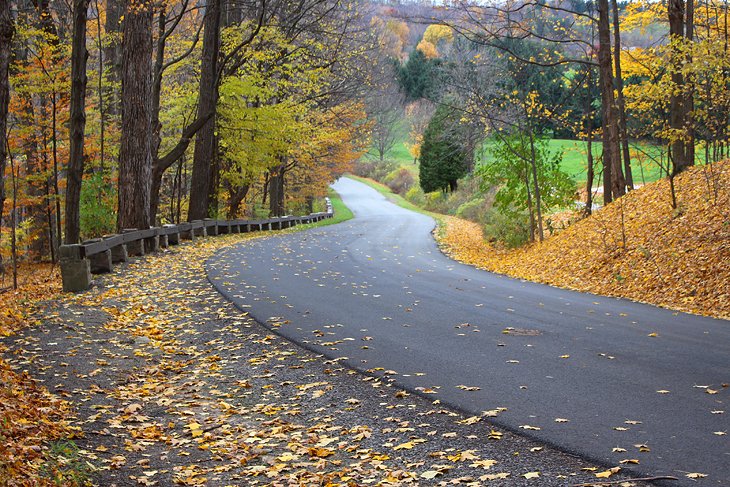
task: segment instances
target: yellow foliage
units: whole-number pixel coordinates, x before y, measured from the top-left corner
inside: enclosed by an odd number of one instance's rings
[[[431,43],[425,40],[421,40],[417,46],[417,49],[423,53],[427,59],[431,59],[438,58],[439,54],[434,44]]]
[[[478,224],[451,217],[444,217],[445,226],[438,237],[444,251],[458,260],[494,272],[571,289],[627,298],[689,312],[722,317],[730,317],[730,174],[730,160],[707,166],[694,167],[675,178],[678,208],[672,209],[669,182],[665,179],[635,190],[544,242],[509,251],[495,248],[486,242]]]

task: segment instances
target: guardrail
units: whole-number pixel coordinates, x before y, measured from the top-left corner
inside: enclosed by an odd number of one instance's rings
[[[259,231],[279,230],[302,224],[314,223],[333,216],[333,210],[330,200],[326,198],[326,211],[302,216],[289,216],[258,220],[223,220],[207,219],[140,230],[136,229],[124,229],[121,233],[85,241],[81,244],[65,245],[60,246],[60,264],[64,292],[76,292],[88,289],[92,283],[92,274],[111,272],[113,264],[127,261],[130,256],[142,256],[149,253],[158,252],[162,248],[181,244],[183,240],[193,241],[197,238],[227,234],[244,233]]]

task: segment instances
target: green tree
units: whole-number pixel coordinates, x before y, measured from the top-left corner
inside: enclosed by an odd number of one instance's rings
[[[419,183],[424,192],[430,192],[438,190],[446,191],[453,191],[457,189],[457,180],[467,174],[469,155],[460,140],[459,119],[455,110],[446,105],[440,105],[435,112],[424,133],[419,166]]]
[[[479,166],[477,173],[482,180],[482,185],[485,190],[495,186],[499,188],[495,197],[495,207],[510,220],[529,218],[530,240],[534,241],[539,219],[547,210],[567,206],[571,203],[574,192],[574,184],[570,176],[560,169],[562,154],[549,152],[547,138],[537,138],[530,131],[517,131],[512,134],[496,138],[495,143],[491,150],[491,159],[486,163]]]
[[[423,98],[429,98],[433,93],[436,76],[436,68],[438,65],[438,61],[433,59],[428,59],[424,53],[419,49],[415,49],[410,54],[407,62],[401,67],[398,77],[399,82],[409,101],[416,100]]]

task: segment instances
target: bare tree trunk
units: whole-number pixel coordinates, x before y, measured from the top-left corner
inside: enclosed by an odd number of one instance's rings
[[[5,195],[4,186],[4,177],[7,159],[8,155],[6,149],[8,145],[7,140],[7,119],[9,103],[9,68],[12,51],[12,40],[14,33],[14,24],[11,12],[10,4],[10,0],[0,0],[0,229],[2,226],[2,216],[4,208]],[[4,272],[2,258],[0,255],[0,273]]]
[[[535,242],[535,220],[530,182],[529,172],[527,170],[525,173],[525,185],[527,196],[527,203],[530,229],[529,234],[529,238],[530,242]]]
[[[105,19],[106,46],[102,55],[105,60],[108,68],[107,77],[110,86],[108,92],[108,113],[112,116],[118,116],[121,112],[121,102],[117,86],[121,81],[122,58],[121,27],[121,23],[123,8],[123,0],[106,0],[106,21]]]
[[[633,190],[634,188],[628,137],[626,112],[624,95],[623,90],[623,82],[621,66],[621,41],[619,19],[619,12],[617,0],[611,0],[613,12],[614,46],[614,56],[615,74],[619,120],[619,129],[626,186],[629,190]]]
[[[201,75],[198,106],[198,119],[209,113],[214,113],[218,98],[217,73],[220,48],[220,0],[208,0],[205,18],[205,28],[203,41],[201,65]],[[193,161],[193,167],[188,216],[191,221],[208,217],[210,213],[211,171],[211,160],[215,155],[215,118],[213,114],[197,133]]]
[[[151,106],[152,66],[152,32],[153,14],[151,5],[140,6],[128,0],[127,8],[124,19],[124,37],[122,61],[122,114],[119,165],[118,212],[118,229],[131,228],[145,229],[150,227],[150,200],[152,161]]]
[[[599,41],[599,52],[598,56],[603,118],[603,156],[604,178],[604,203],[609,204],[616,197],[623,195],[625,191],[625,183],[620,162],[620,157],[618,135],[618,118],[616,114],[613,80],[613,68],[611,60],[611,35],[609,21],[609,11],[608,0],[598,0],[599,19],[598,23]]]
[[[276,217],[285,215],[284,192],[284,179],[286,167],[286,162],[282,161],[281,163],[270,171],[269,184],[269,200],[270,216]]]
[[[670,96],[670,126],[675,132],[674,139],[670,145],[670,152],[673,176],[677,174],[694,164],[694,139],[691,133],[690,111],[692,107],[692,94],[686,85],[686,80],[681,69],[687,58],[679,49],[673,49],[671,58],[672,68],[671,78],[674,88]],[[687,6],[683,0],[669,0],[667,9],[669,21],[671,42],[680,42],[691,41],[693,34],[693,0],[687,0]]]
[[[588,73],[586,78],[587,88],[587,93],[584,102],[584,117],[586,117],[586,126],[587,142],[586,140],[587,154],[586,203],[584,214],[587,216],[592,213],[593,199],[593,192],[592,188],[594,177],[594,160],[592,151],[593,147],[593,120],[594,116],[592,108],[591,92],[592,78],[591,74],[592,68],[588,67]]]
[[[71,89],[69,130],[70,134],[69,149],[69,161],[67,171],[67,183],[65,207],[65,230],[64,243],[69,244],[79,243],[80,235],[80,197],[84,165],[84,133],[86,120],[85,109],[85,101],[87,80],[86,71],[86,66],[88,55],[86,48],[86,34],[87,12],[89,0],[74,0],[71,71]]]
[[[542,217],[541,198],[540,188],[538,178],[537,164],[536,157],[534,135],[531,128],[529,130],[529,137],[531,156],[531,164],[536,207],[537,219],[537,224],[539,240],[542,243],[544,239],[544,233]]]

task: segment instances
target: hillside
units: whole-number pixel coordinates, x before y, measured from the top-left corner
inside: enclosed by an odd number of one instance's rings
[[[730,313],[730,160],[709,166],[695,167],[674,179],[679,209],[672,209],[669,182],[665,179],[652,183],[632,192],[591,216],[580,221],[542,243],[513,250],[496,249],[485,242],[478,224],[447,216],[437,238],[445,253],[460,261],[492,271],[516,277],[582,291],[627,298],[683,311],[728,318]]]

